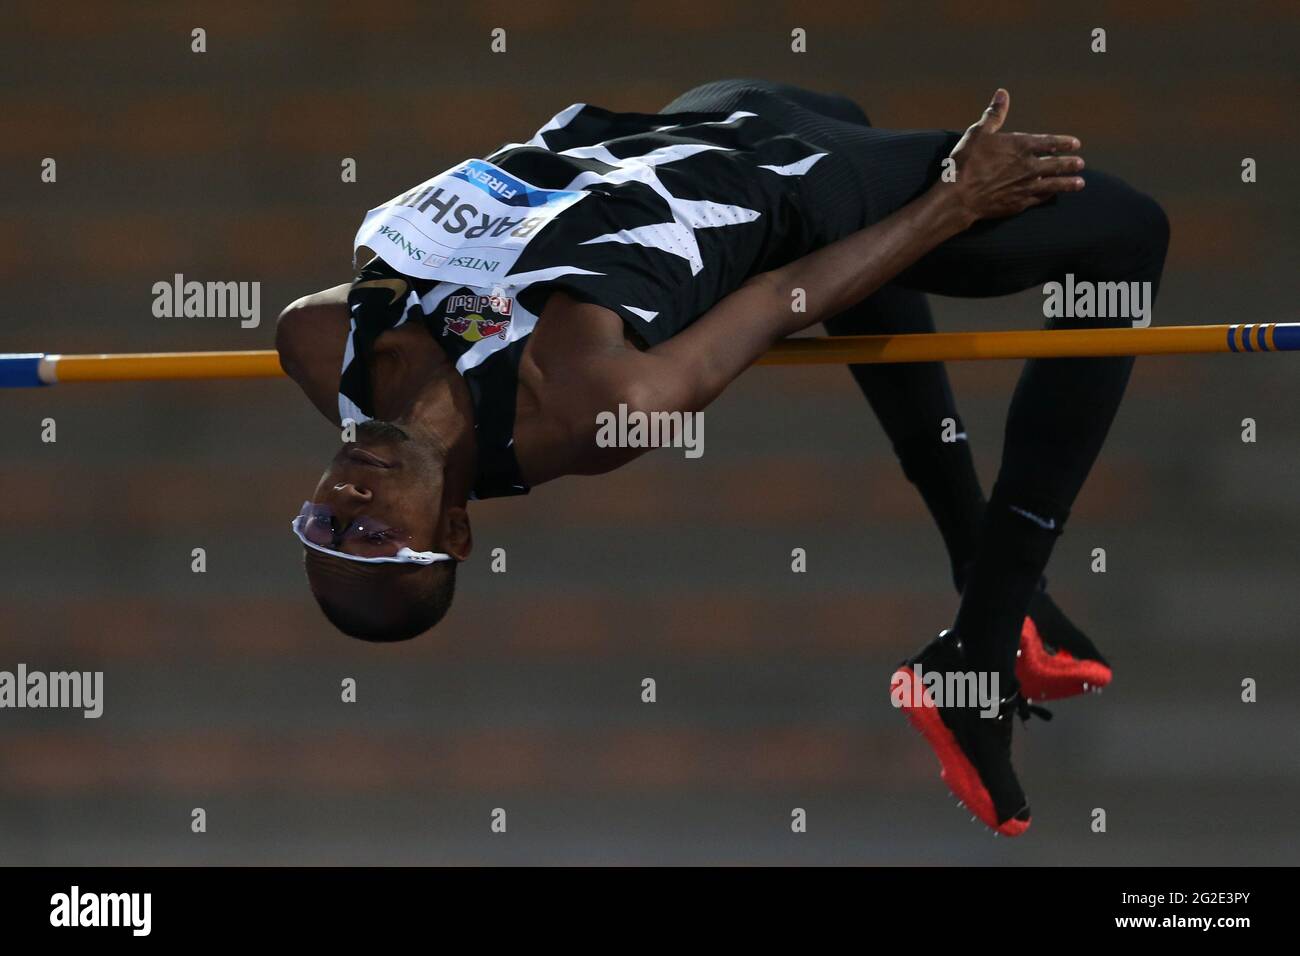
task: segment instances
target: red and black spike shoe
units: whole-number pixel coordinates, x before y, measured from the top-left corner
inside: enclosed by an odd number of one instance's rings
[[[1112,680],[1112,668],[1089,639],[1069,620],[1045,591],[1040,588],[1032,596],[1022,629],[1015,670],[1022,696],[1032,701],[1064,698],[1087,692],[1100,693]]]
[[[1049,720],[1051,715],[1042,708],[1030,706],[1016,689],[1000,701],[997,716],[982,717],[980,707],[938,706],[929,689],[924,686],[924,675],[933,672],[970,672],[962,643],[953,630],[944,631],[922,651],[899,666],[891,678],[891,698],[935,752],[941,764],[941,777],[962,806],[997,834],[1015,837],[1028,829],[1031,819],[1030,809],[1011,762],[1010,749],[1014,714],[1026,720],[1031,713]],[[917,683],[919,665],[921,684]]]

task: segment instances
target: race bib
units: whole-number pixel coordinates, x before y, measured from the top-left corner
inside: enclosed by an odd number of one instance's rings
[[[551,190],[534,187],[487,161],[472,159],[459,164],[367,213],[354,241],[354,253],[362,247],[370,249],[398,271],[408,276],[479,287],[508,286],[505,277],[530,242],[555,215],[589,195],[584,191]]]

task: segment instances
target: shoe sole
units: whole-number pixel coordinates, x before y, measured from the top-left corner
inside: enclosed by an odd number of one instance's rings
[[[1010,819],[998,825],[992,801],[975,768],[965,756],[951,731],[943,722],[932,696],[922,683],[920,690],[927,705],[918,707],[905,704],[901,709],[909,722],[925,739],[938,758],[941,766],[941,778],[960,803],[996,834],[1012,837],[1022,834],[1029,828],[1031,820]],[[915,675],[910,668],[900,668],[894,673],[891,689],[901,681],[906,700],[913,700],[916,687]]]
[[[1099,693],[1112,681],[1112,669],[1100,662],[1075,658],[1066,650],[1059,648],[1055,654],[1048,653],[1034,620],[1026,616],[1023,623],[1015,671],[1023,695],[1030,700],[1057,700],[1085,693]]]

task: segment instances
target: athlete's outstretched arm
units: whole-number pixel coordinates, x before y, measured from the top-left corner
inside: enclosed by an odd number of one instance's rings
[[[951,155],[957,165],[954,182],[937,181],[925,194],[874,224],[773,271],[755,276],[677,335],[647,353],[665,361],[651,378],[649,402],[658,408],[694,411],[703,407],[778,340],[828,319],[867,297],[946,240],[966,230],[978,220],[1012,216],[1059,193],[1083,189],[1083,159],[1069,154],[1081,146],[1073,136],[999,132],[1009,109],[1009,94],[1000,89],[980,120],[968,128]],[[792,309],[792,292],[803,289],[806,311]]]

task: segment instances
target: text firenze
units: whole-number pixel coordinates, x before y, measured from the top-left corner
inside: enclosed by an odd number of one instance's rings
[[[597,430],[596,441],[597,447],[642,448],[679,447],[684,449],[685,458],[700,458],[703,453],[703,414],[699,412],[659,412],[629,411],[627,404],[619,404],[617,412],[609,411],[599,412],[596,417]]]

